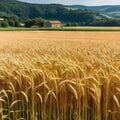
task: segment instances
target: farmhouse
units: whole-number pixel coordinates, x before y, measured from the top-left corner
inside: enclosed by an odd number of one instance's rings
[[[40,27],[36,25],[32,25],[34,26],[31,26],[31,28],[38,28]]]
[[[5,18],[0,18],[0,21],[3,21],[4,19]]]
[[[61,21],[57,20],[55,21],[49,21],[46,23],[46,27],[58,28],[61,27]]]

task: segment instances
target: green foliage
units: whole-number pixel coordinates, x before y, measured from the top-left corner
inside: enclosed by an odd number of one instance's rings
[[[1,17],[5,18],[10,26],[14,26],[19,27],[21,22],[25,22],[25,26],[27,27],[31,27],[32,25],[36,25],[40,27],[43,27],[45,22],[35,18],[42,18],[48,20],[59,20],[66,24],[70,26],[108,26],[118,26],[120,25],[120,21],[118,20],[109,19],[102,15],[97,12],[91,10],[83,9],[72,9],[67,6],[56,4],[31,4],[20,2],[16,0],[0,0],[0,17]],[[82,6],[83,8],[85,7],[83,6]]]
[[[15,26],[15,21],[10,19],[8,22],[10,26]]]
[[[7,21],[2,21],[1,23],[1,27],[8,27],[9,25]]]
[[[71,6],[70,7],[70,8],[77,9],[84,9],[82,10],[86,9],[93,10],[101,13],[102,14],[111,18],[120,18],[120,5],[113,5],[99,6],[89,6],[77,5],[73,5]]]
[[[20,27],[20,22],[17,20],[16,19],[14,27],[15,26],[16,27]]]
[[[10,26],[19,27],[21,22],[23,21],[17,16],[16,15],[8,14],[4,12],[0,12],[0,16],[2,19],[3,17],[5,21],[7,21],[8,26]]]
[[[41,18],[37,18],[33,19],[29,19],[25,21],[25,27],[30,27],[34,26],[43,27],[45,26],[45,21]]]

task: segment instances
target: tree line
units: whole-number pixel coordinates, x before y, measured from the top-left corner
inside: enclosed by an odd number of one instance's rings
[[[11,15],[3,12],[0,12],[0,18],[2,18],[4,19],[0,21],[0,26],[3,27],[13,26],[14,27],[20,27],[20,25],[22,21],[19,17],[15,15]]]
[[[31,18],[24,20],[23,20],[18,17],[14,15],[8,15],[6,16],[2,16],[2,17],[0,16],[2,18],[4,18],[4,20],[1,20],[0,23],[0,27],[7,27],[11,26],[12,27],[30,27],[34,26],[41,27],[46,27],[46,21],[48,21],[42,18],[37,18],[29,19]],[[107,19],[109,18],[105,19],[107,18],[103,19],[104,18],[100,19],[96,20],[97,19],[90,20],[90,19],[89,17],[87,21],[81,20],[82,21],[77,21],[73,22],[72,19],[69,23],[69,21],[67,22],[63,22],[64,25],[62,26],[120,26],[120,20],[114,19]]]

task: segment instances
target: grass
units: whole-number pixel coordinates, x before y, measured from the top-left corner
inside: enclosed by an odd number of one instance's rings
[[[74,11],[79,9],[79,8],[67,7],[68,6],[64,7],[68,10],[73,10]]]
[[[111,12],[106,12],[105,14],[112,17],[113,18],[115,18],[120,19],[120,11],[115,11]]]
[[[39,31],[37,30],[44,31],[109,31],[107,32],[112,31],[120,31],[120,27],[69,27],[55,28],[46,28],[48,27],[40,28],[31,28],[17,27],[9,27],[5,28],[0,28],[0,31]]]
[[[35,31],[40,29],[38,28],[31,28],[19,27],[7,27],[3,28],[0,28],[0,31]]]
[[[48,31],[31,31],[27,32],[23,31],[13,31],[9,32],[1,32],[0,35],[0,120],[119,120],[120,118],[120,46],[120,36],[119,32],[70,32]]]
[[[41,28],[38,30],[42,30],[55,31],[120,31],[120,28],[113,29],[112,27],[105,27],[107,28],[103,27],[104,28],[98,27],[67,27],[69,28],[65,27],[67,28]]]

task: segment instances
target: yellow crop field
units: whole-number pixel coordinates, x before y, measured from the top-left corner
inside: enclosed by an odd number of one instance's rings
[[[0,120],[120,120],[120,32],[85,32],[43,31],[18,31],[12,32],[0,32]]]

